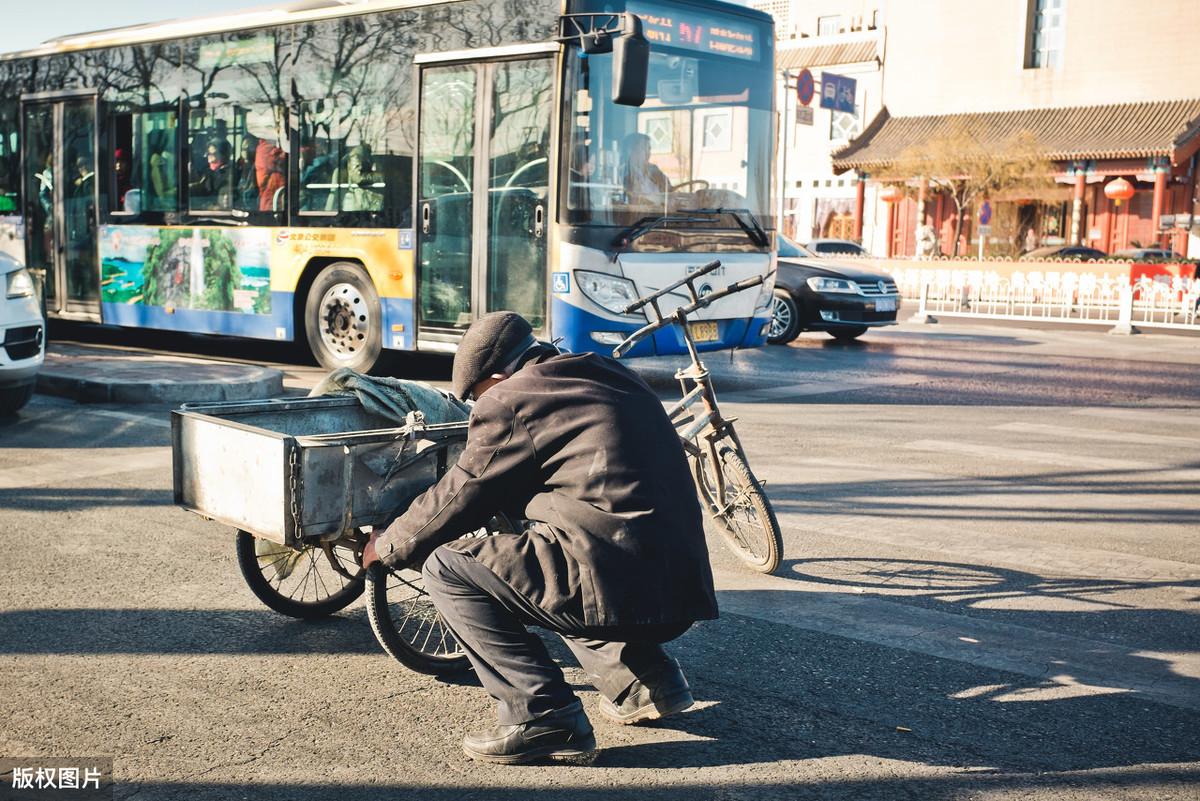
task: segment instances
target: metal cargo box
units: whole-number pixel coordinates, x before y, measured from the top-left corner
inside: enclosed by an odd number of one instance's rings
[[[410,415],[407,424],[398,428],[393,421],[367,412],[355,398],[325,397],[318,398],[186,405],[172,414],[174,503],[203,516],[249,532],[257,537],[293,547],[304,541],[336,538],[356,527],[386,525],[444,473],[459,457],[466,437],[467,422],[426,426],[419,414]]]

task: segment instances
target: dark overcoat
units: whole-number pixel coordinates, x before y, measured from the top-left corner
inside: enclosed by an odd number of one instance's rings
[[[528,364],[481,396],[471,414],[466,445],[457,463],[383,532],[375,547],[386,564],[419,565],[440,544],[468,553],[544,610],[588,627],[686,623],[716,617],[717,609],[700,508],[683,450],[659,400],[638,376],[614,360],[589,353],[549,356]],[[460,535],[483,526],[500,509],[533,525],[522,533],[461,540]]]

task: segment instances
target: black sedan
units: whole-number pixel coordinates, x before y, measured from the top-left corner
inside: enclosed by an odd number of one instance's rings
[[[785,237],[779,235],[778,262],[773,303],[773,317],[768,333],[768,341],[773,344],[784,344],[794,339],[803,331],[823,331],[840,340],[847,341],[855,339],[872,327],[895,324],[900,303],[899,293],[893,278],[885,273],[816,256]]]

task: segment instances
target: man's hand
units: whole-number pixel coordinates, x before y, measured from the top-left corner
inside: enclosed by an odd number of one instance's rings
[[[362,568],[369,569],[372,563],[381,561],[376,549],[376,544],[381,532],[373,529],[370,533],[370,538],[367,544],[364,548],[362,556]]]

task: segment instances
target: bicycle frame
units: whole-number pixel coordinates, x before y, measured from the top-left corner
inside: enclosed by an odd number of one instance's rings
[[[678,432],[685,452],[696,461],[696,469],[706,471],[704,477],[715,490],[714,499],[725,499],[725,477],[720,467],[719,442],[728,438],[740,456],[745,460],[745,453],[733,426],[734,418],[726,419],[721,415],[708,370],[701,360],[687,322],[688,315],[726,296],[761,284],[769,275],[753,276],[701,297],[694,284],[696,280],[721,266],[720,260],[714,260],[682,279],[626,307],[622,312],[628,314],[648,306],[653,310],[655,319],[628,337],[613,350],[614,358],[619,358],[642,339],[669,325],[680,325],[691,361],[688,366],[676,372],[675,377],[680,383],[683,398],[667,410],[668,416]],[[667,316],[662,313],[659,302],[662,297],[686,284],[691,302],[677,308]],[[717,509],[716,514],[724,514],[730,504],[725,504]],[[693,408],[698,404],[702,407],[698,410]],[[707,469],[704,458],[707,454]]]

